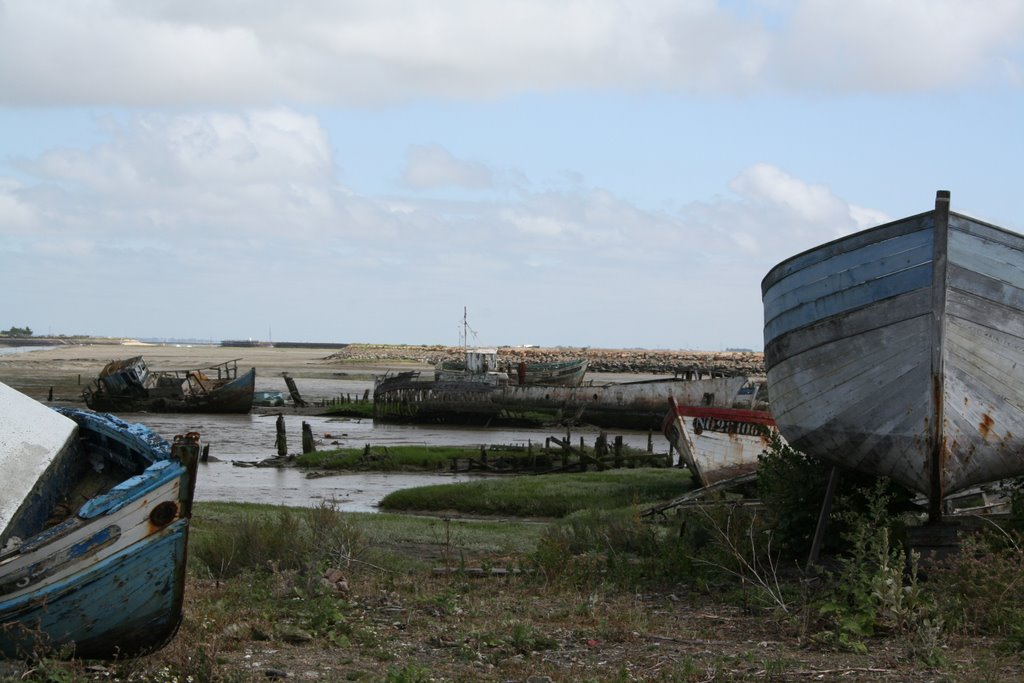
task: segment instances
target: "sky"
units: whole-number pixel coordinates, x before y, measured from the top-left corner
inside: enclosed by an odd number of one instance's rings
[[[933,208],[936,190],[951,190],[953,210],[1024,233],[1021,191],[1024,144],[1024,3],[1014,0],[455,0],[288,0],[0,0],[0,330],[28,326],[37,334],[82,334],[167,339],[460,344],[466,318],[469,344],[713,350],[764,347],[760,281],[775,263],[836,237]]]

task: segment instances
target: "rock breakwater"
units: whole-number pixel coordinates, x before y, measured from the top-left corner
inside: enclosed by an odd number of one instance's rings
[[[585,358],[589,361],[589,371],[597,373],[675,374],[686,368],[699,368],[705,371],[719,372],[729,375],[763,375],[765,371],[763,354],[759,352],[741,351],[714,352],[679,350],[611,349],[564,347],[498,347],[499,360],[512,365],[524,361],[528,363],[559,362]],[[434,365],[445,360],[461,360],[464,353],[463,348],[446,346],[374,345],[352,344],[324,359],[340,363],[351,362],[402,362]]]

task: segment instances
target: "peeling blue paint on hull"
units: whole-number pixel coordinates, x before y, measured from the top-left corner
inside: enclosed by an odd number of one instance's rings
[[[75,657],[106,658],[134,654],[158,648],[173,636],[180,622],[184,587],[176,569],[185,563],[187,519],[179,521],[137,546],[131,546],[96,565],[44,590],[0,603],[0,611],[6,630],[0,643],[0,652],[7,658],[27,658],[41,650],[53,650],[73,643]]]
[[[17,427],[33,424],[53,411],[0,383],[0,409],[19,416],[19,425],[0,423],[0,479],[17,478],[25,461],[46,456],[46,471],[35,468],[18,487],[27,493],[14,514],[6,514],[0,529],[0,658],[31,658],[55,654],[97,658],[133,655],[157,648],[173,636],[180,621],[184,590],[188,528],[200,445],[198,433],[175,437],[173,446],[144,425],[129,424],[113,416],[76,409],[59,409],[74,425],[73,437],[46,454],[31,440],[7,437],[31,431]],[[78,500],[87,499],[73,514],[61,513],[63,500]]]

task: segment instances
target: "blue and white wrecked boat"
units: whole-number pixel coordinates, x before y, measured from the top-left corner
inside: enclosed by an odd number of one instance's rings
[[[51,409],[0,382],[0,650],[0,657],[29,658],[47,653],[102,658],[137,654],[159,648],[173,636],[181,620],[185,577],[187,536],[200,446],[198,433],[175,438],[173,445],[141,424],[130,424],[110,415],[77,409]]]
[[[940,518],[943,497],[974,485],[1024,475],[1024,236],[950,210],[949,192],[938,192],[934,209],[848,236],[796,255],[772,268],[762,282],[765,354],[771,409],[779,429],[793,447],[838,465],[889,478],[929,497],[931,519]]]

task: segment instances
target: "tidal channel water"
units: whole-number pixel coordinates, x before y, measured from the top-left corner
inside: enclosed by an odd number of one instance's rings
[[[200,464],[196,492],[197,501],[255,502],[302,507],[315,506],[326,500],[345,511],[375,511],[377,503],[388,493],[402,488],[473,480],[483,475],[439,473],[347,473],[307,479],[305,471],[292,468],[237,467],[232,461],[253,462],[276,456],[276,414],[222,415],[126,413],[119,416],[128,421],[144,423],[170,441],[177,434],[199,432],[204,443],[210,445],[210,463]],[[285,414],[284,418],[290,454],[301,451],[302,422],[309,422],[318,449],[349,447],[411,445],[534,445],[542,448],[548,436],[566,437],[565,429],[506,429],[384,424],[363,420]],[[626,445],[644,450],[648,443],[648,432],[609,431],[609,436],[623,435]],[[587,446],[592,446],[599,429],[572,429],[571,437],[576,444],[582,436]],[[668,445],[659,433],[652,437],[655,452],[667,453]]]
[[[301,507],[313,507],[327,501],[346,511],[373,512],[382,498],[392,491],[417,486],[473,480],[487,475],[440,473],[346,473],[307,479],[306,472],[293,468],[234,467],[233,460],[250,463],[276,456],[276,414],[225,415],[125,413],[118,416],[128,421],[144,423],[170,441],[175,435],[199,431],[204,443],[210,445],[210,462],[200,465],[195,496],[198,501],[253,502]],[[284,414],[290,454],[301,451],[302,422],[309,422],[318,448],[408,445],[447,445],[462,446],[543,444],[549,436],[566,437],[566,429],[502,429],[432,425],[395,425],[363,420]],[[341,372],[330,378],[297,378],[298,387],[304,399],[314,403],[343,396],[356,400],[373,389],[373,380]],[[622,435],[627,446],[646,450],[650,438],[655,453],[666,453],[669,446],[662,435],[655,433],[607,430],[610,437]],[[588,381],[594,384],[610,384],[650,379],[655,375],[616,374],[589,374]],[[288,391],[284,379],[279,375],[257,375],[256,391]],[[578,444],[581,437],[591,447],[600,430],[580,428],[571,430],[572,441]],[[27,353],[49,347],[0,347],[0,354]]]

